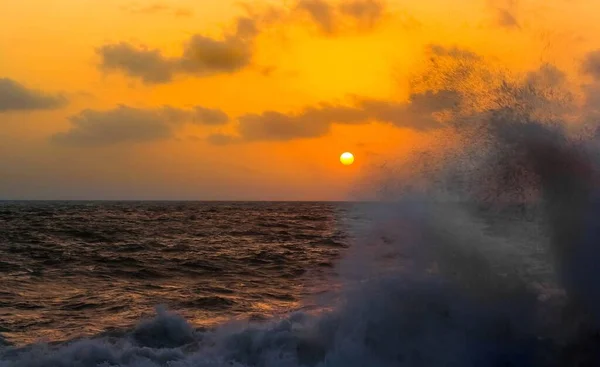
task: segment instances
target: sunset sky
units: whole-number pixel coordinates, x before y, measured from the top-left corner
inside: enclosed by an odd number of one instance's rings
[[[236,0],[0,0],[0,199],[186,199],[209,200],[342,200],[351,198],[357,179],[368,174],[369,167],[397,158],[431,138],[441,123],[431,115],[444,105],[436,93],[414,93],[410,81],[431,53],[450,55],[461,50],[493,60],[518,73],[536,69],[544,62],[552,63],[582,84],[586,75],[600,79],[600,56],[592,52],[600,48],[600,4],[589,0],[421,0],[349,0],[338,2],[327,0],[240,1]],[[357,162],[348,168],[340,164],[339,155],[346,150],[354,153]]]

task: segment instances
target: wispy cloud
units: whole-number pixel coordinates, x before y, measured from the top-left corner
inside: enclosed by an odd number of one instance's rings
[[[323,0],[298,0],[295,6],[297,10],[306,14],[322,33],[329,35],[333,35],[341,33],[349,29],[356,29],[366,31],[374,29],[384,17],[386,9],[385,3],[378,0],[350,0],[336,4]]]
[[[51,138],[54,142],[65,145],[86,146],[103,146],[124,143],[134,143],[147,142],[168,139],[173,137],[177,129],[187,122],[202,125],[221,125],[228,122],[228,116],[222,111],[198,106],[191,109],[183,109],[167,106],[156,109],[141,109],[122,105],[110,110],[85,110],[69,118],[72,125],[70,130],[56,134]]]
[[[190,8],[176,7],[162,3],[155,3],[147,5],[141,5],[134,3],[126,5],[122,6],[121,9],[131,14],[140,15],[147,15],[166,14],[178,17],[189,17],[193,15],[193,11]]]

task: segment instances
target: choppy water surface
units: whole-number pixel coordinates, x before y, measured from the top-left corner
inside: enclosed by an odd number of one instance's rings
[[[49,202],[5,202],[0,204],[0,332],[11,341],[20,344],[32,342],[38,339],[57,340],[98,333],[107,329],[131,326],[161,304],[183,315],[196,325],[209,325],[222,319],[240,316],[258,319],[299,307],[298,300],[316,291],[333,271],[332,265],[347,244],[348,236],[341,221],[350,205],[322,203],[223,203]]]

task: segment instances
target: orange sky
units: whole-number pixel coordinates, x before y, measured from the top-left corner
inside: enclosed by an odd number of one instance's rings
[[[517,73],[538,68],[540,61],[549,62],[576,76],[587,53],[599,48],[597,15],[600,5],[588,0],[465,0],[457,1],[297,0],[241,2],[237,0],[32,0],[18,1],[0,0],[0,199],[166,199],[235,200],[351,200],[356,180],[368,174],[369,167],[404,155],[430,139],[432,122],[416,115],[408,101],[410,77],[421,71],[428,46],[457,47],[494,60]],[[356,155],[356,165],[342,167],[337,157],[346,150]]]

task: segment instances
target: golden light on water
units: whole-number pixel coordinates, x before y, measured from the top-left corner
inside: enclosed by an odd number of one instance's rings
[[[344,165],[348,166],[353,164],[354,162],[354,156],[353,154],[349,152],[344,152],[340,157],[340,162]]]

